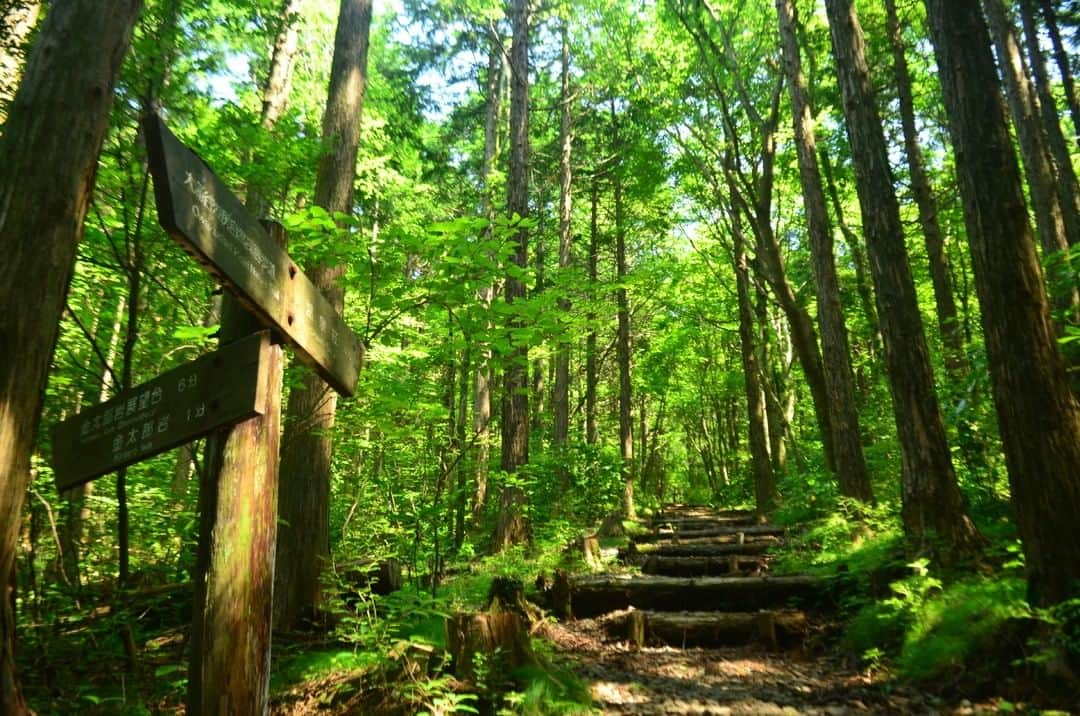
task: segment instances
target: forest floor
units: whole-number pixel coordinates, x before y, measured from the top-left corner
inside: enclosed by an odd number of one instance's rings
[[[956,714],[1000,713],[997,700],[974,703],[964,700],[949,704],[941,698],[874,678],[870,673],[853,671],[838,656],[771,653],[758,646],[718,648],[632,647],[626,641],[612,640],[603,622],[619,616],[615,614],[546,626],[545,634],[574,665],[574,670],[586,684],[603,714],[697,715],[754,714]]]

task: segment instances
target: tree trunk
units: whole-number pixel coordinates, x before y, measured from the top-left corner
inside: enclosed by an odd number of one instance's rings
[[[301,384],[290,392],[281,453],[279,515],[283,526],[278,535],[275,581],[274,622],[277,627],[291,628],[304,611],[316,608],[321,598],[320,574],[329,554],[329,501],[332,455],[331,433],[334,423],[337,395],[315,373],[307,371]],[[370,0],[341,0],[328,98],[322,126],[323,139],[329,150],[319,163],[315,189],[315,204],[331,212],[351,213],[361,114],[365,90],[372,5]],[[345,267],[320,265],[310,268],[308,275],[339,314],[344,310],[344,290],[338,284]]]
[[[97,0],[72,0],[52,7],[27,63],[25,73],[9,112],[0,141],[0,245],[4,258],[0,265],[0,354],[6,357],[0,364],[0,683],[0,713],[21,715],[27,711],[18,683],[14,662],[15,620],[13,592],[16,545],[21,514],[30,474],[30,457],[38,425],[50,363],[79,240],[94,185],[98,157],[109,118],[115,82],[142,3],[138,0],[102,3]]]
[[[920,550],[932,550],[935,533],[943,548],[936,556],[946,563],[973,554],[983,541],[965,511],[952,464],[907,254],[899,210],[889,164],[888,153],[867,66],[863,36],[851,0],[826,0],[832,44],[856,174],[856,181],[871,264],[902,461],[902,516],[908,536]]]
[[[850,351],[834,258],[832,232],[828,220],[825,195],[817,159],[813,117],[802,67],[796,31],[797,19],[793,0],[776,0],[784,64],[793,111],[796,148],[816,287],[825,383],[828,394],[829,421],[832,429],[834,456],[840,494],[865,502],[873,502],[873,493],[863,454],[854,395],[854,377],[850,360]]]
[[[591,446],[596,444],[598,439],[597,416],[597,399],[598,369],[596,316],[594,306],[598,296],[599,226],[598,214],[599,210],[599,190],[598,179],[594,173],[590,185],[590,233],[588,262],[589,310],[587,318],[588,330],[586,341],[586,391],[585,402],[586,424],[586,443]]]
[[[511,83],[509,175],[508,180],[508,213],[511,219],[528,217],[529,167],[528,116],[528,52],[530,9],[528,0],[514,0],[512,11],[513,36],[510,61]],[[529,424],[528,345],[517,345],[505,368],[501,423],[501,469],[511,475],[529,460],[528,443]],[[518,540],[522,535],[520,530],[503,528],[525,517],[522,513],[526,495],[518,488],[505,488],[500,499],[498,522],[494,542],[496,549],[506,546],[508,540]],[[528,229],[519,226],[512,241],[514,250],[510,260],[522,269],[527,268]],[[525,298],[525,284],[515,276],[507,276],[505,283],[505,296],[508,306]],[[511,318],[509,330],[525,326],[522,318]]]
[[[262,107],[260,117],[260,125],[264,130],[271,131],[287,107],[298,48],[300,13],[305,0],[283,0],[279,16],[281,26],[274,43],[269,70],[263,88]],[[259,219],[268,215],[269,209],[265,197],[265,192],[253,182],[249,182],[244,205]]]
[[[995,404],[1009,472],[1011,491],[1025,552],[1032,604],[1045,606],[1075,595],[1073,590],[1080,577],[1080,439],[1080,405],[1070,389],[1050,318],[1046,292],[1024,203],[1021,180],[1009,136],[1000,92],[995,89],[995,73],[988,32],[975,0],[926,0],[954,148],[994,393]]]
[[[19,83],[23,63],[27,50],[26,44],[29,36],[37,23],[41,7],[40,0],[17,0],[6,8],[5,14],[0,19],[0,133],[2,133],[7,114],[7,105],[13,98]]]
[[[619,408],[619,435],[623,488],[622,505],[623,515],[628,519],[635,519],[634,494],[634,452],[632,418],[630,321],[628,293],[625,287],[627,276],[625,209],[623,194],[621,162],[617,162],[614,172],[613,182],[615,223],[615,243],[617,326],[616,350],[619,378],[618,404]],[[619,129],[613,102],[611,109],[613,152],[618,157],[622,150],[619,140]]]
[[[488,71],[486,81],[485,135],[481,180],[484,192],[483,201],[485,216],[489,223],[486,233],[487,240],[491,241],[494,234],[494,196],[492,176],[499,147],[498,125],[506,64],[503,57],[500,38],[493,35],[490,39]],[[486,347],[482,350],[476,369],[474,392],[473,429],[477,437],[477,449],[475,487],[472,502],[472,519],[476,524],[483,515],[487,498],[487,486],[490,458],[491,385],[492,381],[491,360],[491,350]],[[495,292],[495,286],[490,284],[482,287],[478,292],[478,300],[485,311],[490,311]],[[491,321],[486,326],[491,330]]]
[[[894,61],[893,72],[895,79],[912,194],[915,199],[927,254],[930,276],[935,298],[936,314],[944,348],[945,367],[955,380],[963,380],[966,372],[962,327],[959,322],[953,294],[945,245],[938,218],[938,210],[918,138],[911,78],[906,59],[905,48],[895,0],[885,0],[889,37]]]
[[[1001,0],[984,0],[984,6],[1007,89],[1007,95],[1023,158],[1032,202],[1035,210],[1036,224],[1044,252],[1051,253],[1067,248],[1063,209],[1058,199],[1055,187],[1057,180],[1048,146],[1041,126],[1040,101],[1029,78],[1012,20]]]
[[[569,75],[570,63],[568,21],[563,19],[561,30],[560,146],[559,174],[560,184],[559,219],[559,243],[558,266],[564,276],[572,264],[572,228],[571,224],[572,194],[572,180],[571,157],[573,139],[570,107],[571,103]],[[554,442],[556,450],[566,451],[569,431],[569,415],[570,341],[561,339],[557,350],[553,402]],[[566,316],[570,315],[571,305],[565,280],[560,281],[559,315]],[[560,470],[561,488],[565,491],[568,486],[568,472],[564,465]]]
[[[1080,100],[1078,96],[1072,71],[1070,59],[1063,42],[1055,8],[1055,3],[1051,0],[1039,0],[1043,21],[1048,33],[1056,62],[1065,92],[1065,97],[1069,110],[1077,141],[1080,141]]]
[[[867,265],[860,238],[847,223],[837,187],[829,154],[825,146],[819,146],[820,166],[826,189],[842,235],[845,239],[855,273],[856,287],[859,296],[860,306],[869,329],[869,351],[872,356],[877,354],[880,343],[880,326],[877,314],[871,280],[867,274]]]
[[[1073,166],[1069,148],[1062,131],[1051,82],[1041,47],[1041,42],[1035,20],[1035,11],[1031,0],[1020,0],[1020,8],[1031,67],[1035,81],[1035,88],[1039,101],[1038,105],[1048,149],[1053,160],[1056,179],[1055,185],[1063,216],[1066,237],[1069,247],[1080,243],[1080,184]]]
[[[751,459],[757,513],[763,515],[771,513],[776,508],[777,498],[776,481],[769,456],[758,361],[755,343],[750,296],[750,278],[739,211],[732,205],[730,215],[732,227],[733,257],[736,280],[741,351],[749,425]]]

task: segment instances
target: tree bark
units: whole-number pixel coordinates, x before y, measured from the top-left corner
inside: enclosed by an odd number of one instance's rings
[[[586,391],[585,402],[586,424],[586,443],[591,446],[596,444],[598,439],[597,414],[598,357],[597,350],[596,314],[593,307],[598,297],[599,223],[599,183],[595,173],[590,182],[590,232],[588,262],[589,309],[587,318],[589,328],[586,340]]]
[[[635,476],[632,416],[630,322],[628,293],[625,284],[627,277],[625,206],[623,196],[622,165],[620,160],[614,168],[613,184],[615,223],[615,244],[617,325],[616,350],[619,379],[618,403],[619,409],[619,433],[622,479],[623,483],[622,506],[623,516],[633,520],[636,516],[634,504],[634,480]],[[613,147],[614,156],[620,156],[622,149],[619,140],[619,127],[616,117],[614,102],[611,108]]]
[[[529,0],[514,0],[512,8],[513,35],[510,62],[511,99],[510,114],[510,145],[508,191],[508,213],[511,219],[526,219],[529,214],[529,143],[528,134],[529,104],[528,66],[530,9]],[[504,392],[502,400],[501,441],[501,469],[511,475],[529,460],[528,441],[529,426],[528,345],[516,345],[504,371]],[[520,530],[502,528],[524,517],[521,513],[526,497],[520,488],[505,488],[500,500],[494,546],[497,550],[507,546],[509,540],[517,540],[523,535]],[[528,228],[519,225],[512,240],[514,251],[510,260],[521,269],[527,268]],[[509,306],[525,299],[526,291],[523,281],[515,276],[507,275],[505,282],[504,296]],[[512,318],[509,330],[525,326],[521,318]]]
[[[1074,169],[1069,148],[1062,131],[1056,102],[1053,96],[1052,85],[1042,51],[1032,0],[1020,0],[1020,10],[1036,92],[1039,99],[1039,113],[1057,180],[1055,185],[1062,212],[1068,246],[1073,246],[1080,242],[1080,183]]]
[[[16,0],[6,8],[3,16],[0,20],[0,134],[2,134],[7,114],[7,105],[13,98],[19,83],[24,59],[28,50],[26,46],[28,38],[37,23],[41,7],[40,0]]]
[[[1080,103],[1072,71],[1070,59],[1063,42],[1055,8],[1055,3],[1051,0],[1038,0],[1043,19],[1044,25],[1050,38],[1055,59],[1065,92],[1065,97],[1069,110],[1077,141],[1080,141]]]
[[[263,88],[262,107],[260,115],[260,125],[264,130],[271,131],[287,107],[291,89],[299,38],[299,20],[304,0],[283,0],[279,14],[281,26],[275,40],[268,73]],[[253,182],[249,182],[244,205],[259,219],[268,215],[269,210],[264,191]]]
[[[302,384],[290,392],[281,451],[279,515],[283,525],[278,535],[275,581],[274,625],[284,628],[293,627],[303,612],[317,607],[321,598],[320,574],[329,555],[329,501],[332,454],[331,432],[334,424],[336,394],[314,372],[305,372]],[[331,212],[351,213],[362,107],[364,98],[372,7],[371,0],[341,0],[327,104],[323,120],[322,134],[328,150],[319,163],[315,189],[315,204]],[[344,290],[339,283],[345,267],[320,265],[308,269],[308,275],[339,314],[344,310]]]
[[[974,554],[983,541],[966,513],[953,469],[914,287],[882,126],[879,118],[867,63],[863,35],[851,0],[826,0],[833,52],[843,99],[844,114],[856,172],[856,182],[875,286],[887,368],[902,459],[902,514],[905,530],[918,549],[928,551],[946,563]],[[934,537],[941,542],[941,551],[937,553]]]
[[[997,413],[1009,472],[1011,491],[1024,548],[1032,604],[1045,606],[1069,597],[1080,575],[1080,468],[1080,405],[1070,388],[1051,322],[1047,297],[1024,202],[1020,175],[1010,139],[1002,99],[998,90],[988,31],[978,10],[978,0],[925,0],[950,122],[966,222]]]
[[[984,0],[983,4],[1006,84],[1007,96],[1019,142],[1036,219],[1036,224],[1044,252],[1051,253],[1067,248],[1063,209],[1055,189],[1057,181],[1050,152],[1041,126],[1040,101],[1028,76],[1028,71],[1023,58],[1012,20],[1001,0]]]
[[[52,8],[27,62],[25,73],[9,112],[0,144],[0,248],[5,258],[0,264],[0,354],[6,357],[0,364],[0,713],[23,714],[27,711],[19,686],[14,664],[15,622],[13,594],[15,555],[23,501],[30,475],[30,457],[38,425],[50,363],[79,240],[95,181],[97,160],[106,131],[115,83],[142,2],[135,0],[102,3],[95,0],[71,0]]]
[[[752,474],[755,491],[756,510],[759,515],[770,514],[776,507],[777,499],[776,480],[769,455],[765,419],[765,411],[760,383],[760,371],[755,343],[750,295],[750,277],[739,210],[733,205],[730,212],[732,235],[732,256],[736,278],[741,352],[749,426]]]
[[[776,0],[784,66],[792,105],[795,139],[815,283],[817,288],[818,318],[823,356],[824,377],[828,396],[829,421],[832,429],[834,456],[840,494],[865,502],[874,502],[873,493],[862,449],[857,411],[855,405],[854,377],[850,360],[850,351],[834,257],[832,231],[829,225],[825,196],[818,164],[814,123],[796,35],[797,17],[793,0]]]
[[[489,60],[486,81],[486,96],[484,149],[481,176],[484,212],[489,224],[485,235],[490,242],[494,235],[494,183],[492,178],[499,149],[499,125],[500,107],[506,70],[500,39],[494,35],[489,38]],[[474,389],[473,429],[477,436],[477,449],[475,487],[472,502],[472,517],[474,524],[482,518],[486,504],[491,441],[491,391],[492,377],[490,348],[484,347],[477,362]],[[495,292],[495,285],[487,284],[478,291],[478,300],[485,311],[490,311]],[[491,322],[486,326],[491,330]]]
[[[570,59],[568,21],[564,18],[561,28],[560,150],[559,169],[560,190],[559,211],[559,242],[558,265],[563,275],[572,266],[572,228],[571,224],[572,194],[572,180],[571,157],[573,137],[571,124]],[[568,340],[560,340],[556,355],[555,380],[553,402],[554,443],[557,450],[566,450],[569,431],[570,344]],[[566,283],[562,281],[558,306],[561,316],[568,316],[571,309]],[[563,466],[560,470],[561,487],[565,491],[568,486],[568,471]]]
[[[893,57],[893,72],[896,84],[903,136],[912,194],[915,200],[926,249],[939,329],[944,347],[944,362],[949,373],[955,380],[962,380],[966,371],[962,327],[958,319],[943,236],[938,218],[938,209],[918,139],[911,77],[908,67],[900,22],[896,7],[896,0],[885,0],[889,38]]]

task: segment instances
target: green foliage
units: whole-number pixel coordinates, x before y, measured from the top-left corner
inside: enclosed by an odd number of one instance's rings
[[[1031,612],[1025,599],[1026,581],[1015,576],[995,579],[974,578],[952,584],[938,595],[922,604],[905,637],[899,660],[901,672],[915,680],[932,680],[950,671],[961,669],[1000,636],[1000,630],[1007,621],[1030,616]]]

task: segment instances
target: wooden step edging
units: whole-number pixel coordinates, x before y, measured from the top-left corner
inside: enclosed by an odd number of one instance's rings
[[[632,645],[640,647],[651,644],[662,644],[674,647],[713,647],[758,644],[771,651],[796,645],[802,641],[810,630],[808,619],[803,612],[795,610],[763,610],[754,612],[661,612],[646,610],[630,610],[614,624]]]
[[[807,575],[789,575],[769,577],[709,577],[693,578],[658,576],[598,575],[571,577],[569,588],[569,611],[576,617],[589,617],[631,607],[661,611],[740,611],[790,605],[811,606],[821,599],[821,579]]]

